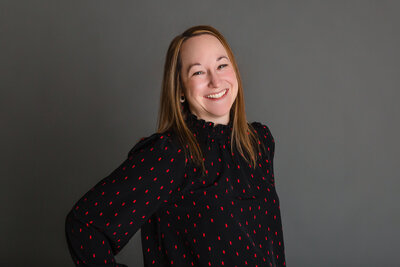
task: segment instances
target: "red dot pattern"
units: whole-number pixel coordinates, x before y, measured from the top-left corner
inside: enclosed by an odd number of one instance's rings
[[[115,257],[140,228],[145,266],[286,266],[279,200],[275,188],[273,165],[275,142],[268,127],[258,122],[251,123],[259,138],[259,143],[265,147],[258,160],[256,169],[251,168],[238,151],[230,151],[232,125],[215,125],[190,114],[185,121],[196,137],[203,152],[206,174],[202,176],[200,171],[185,156],[184,150],[172,133],[156,133],[139,141],[130,151],[127,158],[122,164],[79,199],[67,216],[65,224],[66,236],[69,250],[76,266],[127,266],[115,261]]]

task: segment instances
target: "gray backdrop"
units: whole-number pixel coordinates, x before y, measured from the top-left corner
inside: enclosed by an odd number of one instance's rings
[[[278,193],[280,197],[287,262],[288,266],[400,266],[399,162],[400,134],[399,120],[400,52],[399,17],[400,1],[147,1],[29,1],[0,1],[1,148],[1,233],[0,266],[73,266],[64,237],[64,219],[72,206],[85,192],[119,165],[139,138],[155,132],[164,59],[169,43],[174,36],[193,25],[208,24],[220,30],[230,43],[237,58],[243,80],[248,120],[263,122],[269,126],[276,140],[275,173]],[[117,257],[120,262],[133,266],[143,266],[139,231]]]

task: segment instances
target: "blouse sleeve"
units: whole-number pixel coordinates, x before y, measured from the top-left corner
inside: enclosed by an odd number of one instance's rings
[[[265,159],[263,160],[267,161],[269,168],[271,172],[271,178],[272,176],[270,183],[275,186],[273,163],[275,151],[275,141],[273,136],[268,126],[260,123],[259,122],[255,122],[252,124],[256,131],[266,151],[265,152]]]
[[[77,201],[68,214],[65,221],[65,232],[69,250],[76,266],[110,266],[114,267],[126,265],[116,263],[114,256],[118,254],[131,238],[140,228],[160,207],[163,203],[168,202],[169,197],[179,186],[183,180],[186,160],[184,151],[165,134],[156,133],[148,137],[141,139],[129,152],[126,160],[117,168],[106,177],[100,181]]]

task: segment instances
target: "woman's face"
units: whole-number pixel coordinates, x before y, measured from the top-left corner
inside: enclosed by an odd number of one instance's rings
[[[217,38],[209,34],[205,34],[188,38],[182,45],[180,53],[182,66],[180,75],[184,88],[184,95],[189,105],[190,111],[199,118],[219,124],[228,124],[229,120],[229,112],[236,98],[238,90],[238,84],[235,72],[232,64],[224,47]]]

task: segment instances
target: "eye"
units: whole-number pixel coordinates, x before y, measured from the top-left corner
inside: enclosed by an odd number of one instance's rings
[[[199,75],[196,73],[201,73],[203,71],[196,71],[198,72],[194,72],[193,75]]]
[[[229,65],[227,64],[223,64],[218,67],[221,67],[222,65],[223,68]]]

